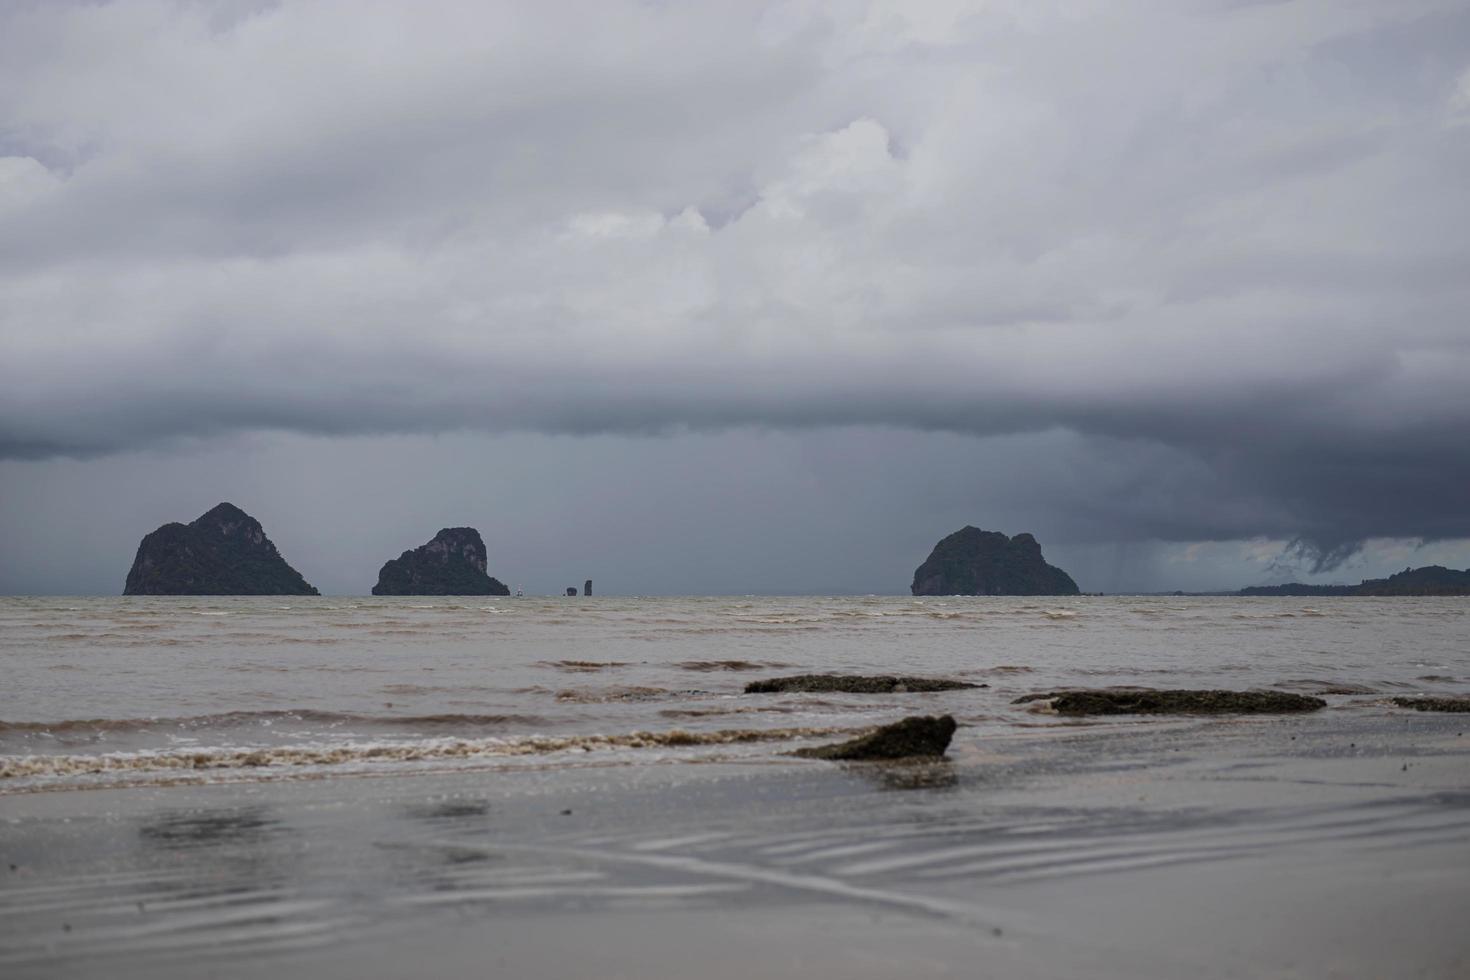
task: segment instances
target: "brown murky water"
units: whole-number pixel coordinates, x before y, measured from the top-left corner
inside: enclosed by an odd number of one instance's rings
[[[0,599],[0,976],[186,977],[483,975],[517,977],[885,977],[1466,976],[1470,959],[1461,921],[1470,901],[1470,746],[1465,715],[1419,713],[1392,705],[1391,696],[1470,694],[1470,605],[1461,600],[959,599],[344,600],[340,599]],[[1281,717],[1067,719],[1028,711],[1015,697],[1059,686],[1255,687],[1321,695],[1327,710]],[[944,710],[961,721],[947,762],[877,767],[791,759],[788,749],[879,721]],[[829,671],[955,676],[986,687],[933,693],[744,695],[751,678]]]

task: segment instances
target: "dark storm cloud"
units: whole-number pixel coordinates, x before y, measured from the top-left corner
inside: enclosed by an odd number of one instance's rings
[[[1332,569],[1368,537],[1466,538],[1470,419],[1470,195],[1470,14],[1451,0],[1261,4],[811,3],[470,5],[159,3],[19,4],[0,15],[0,457],[27,460],[206,445],[230,434],[269,431],[332,436],[480,431],[619,435],[859,427],[1023,440],[1060,461],[1048,499],[1070,540],[1227,540],[1262,535],[1294,543],[1286,557]]]

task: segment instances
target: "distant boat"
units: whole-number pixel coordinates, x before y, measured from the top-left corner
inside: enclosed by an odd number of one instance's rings
[[[524,595],[522,586],[518,585],[515,593],[515,597],[520,598]]]

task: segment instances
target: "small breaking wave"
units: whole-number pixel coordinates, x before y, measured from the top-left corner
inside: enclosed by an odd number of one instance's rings
[[[735,729],[701,732],[680,730],[565,736],[530,736],[515,738],[445,739],[324,746],[285,746],[266,748],[225,748],[97,754],[37,755],[0,757],[0,780],[34,777],[55,777],[126,772],[149,773],[207,770],[250,770],[267,768],[340,766],[355,763],[395,763],[545,755],[576,750],[587,752],[599,750],[713,746],[790,740],[847,733],[852,729],[824,727],[800,727],[772,729]]]
[[[673,663],[673,666],[683,670],[697,672],[713,672],[724,671],[739,672],[788,667],[790,664],[772,661],[722,660],[691,660]]]
[[[1322,695],[1361,696],[1382,693],[1376,688],[1371,686],[1327,679],[1287,679],[1279,682],[1273,686],[1286,690]]]
[[[69,734],[95,734],[150,731],[160,729],[210,730],[249,727],[270,727],[279,722],[315,723],[327,725],[347,725],[409,727],[485,727],[515,724],[543,724],[547,720],[535,715],[445,713],[414,715],[365,714],[308,709],[239,711],[193,716],[151,718],[100,718],[51,721],[0,721],[0,733]]]
[[[630,666],[632,662],[619,661],[555,660],[557,661],[539,661],[536,666],[549,667],[560,671],[574,673],[589,673]]]
[[[597,690],[569,689],[558,691],[555,695],[555,701],[566,703],[592,704],[647,701],[657,700],[676,693],[685,694],[701,694],[705,692],[675,692],[664,688],[640,686],[623,686]]]
[[[736,707],[722,707],[675,709],[663,709],[658,712],[659,716],[673,719],[690,719],[743,714],[762,713],[793,714],[799,709],[786,705],[748,705]]]

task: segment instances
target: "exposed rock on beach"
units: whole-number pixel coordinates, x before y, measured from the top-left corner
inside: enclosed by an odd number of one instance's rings
[[[885,760],[941,757],[945,752],[957,727],[952,715],[939,716],[913,716],[875,730],[846,742],[831,745],[798,749],[793,754],[801,757],[839,761]]]
[[[487,552],[479,531],[470,527],[444,528],[428,543],[385,563],[380,571],[378,583],[372,588],[372,594],[378,596],[405,595],[484,595],[509,596],[508,586],[487,574]]]
[[[885,675],[867,676],[832,674],[812,674],[753,681],[745,686],[746,693],[888,693],[927,692],[975,688],[988,686],[949,679]]]
[[[1429,697],[1416,698],[1408,697],[1395,697],[1391,701],[1398,706],[1425,712],[1470,712],[1470,698],[1451,698]]]
[[[1013,704],[1033,703],[1038,709],[1068,715],[1280,713],[1315,711],[1327,705],[1322,698],[1283,692],[1208,690],[1072,690],[1028,695],[1013,700]]]
[[[1078,585],[1066,572],[1045,562],[1038,541],[1028,532],[1008,538],[1005,534],[966,527],[942,539],[914,574],[911,591],[914,596],[975,595],[1079,595]]]
[[[235,505],[222,502],[187,525],[175,522],[163,525],[142,539],[125,583],[124,595],[319,595],[318,591],[287,563],[264,532],[260,523]]]

